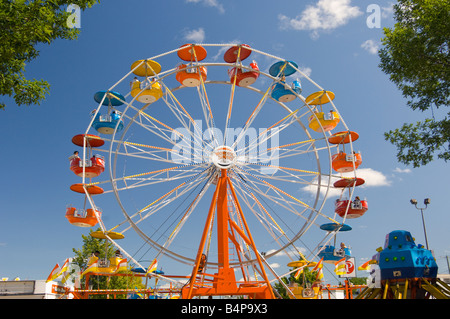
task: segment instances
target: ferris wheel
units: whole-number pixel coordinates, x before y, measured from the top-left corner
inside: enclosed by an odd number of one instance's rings
[[[66,216],[74,225],[89,227],[99,224],[101,231],[94,234],[100,238],[107,238],[120,248],[117,240],[137,234],[151,259],[164,257],[193,267],[193,279],[211,269],[221,274],[239,269],[249,278],[254,273],[268,282],[264,267],[273,273],[267,260],[281,253],[286,254],[293,261],[298,259],[313,260],[338,232],[349,229],[344,220],[362,216],[367,209],[366,200],[355,206],[351,198],[345,199],[345,193],[352,197],[355,188],[365,182],[356,176],[356,171],[361,162],[361,155],[353,151],[353,142],[358,139],[358,134],[350,131],[334,103],[335,93],[322,88],[300,69],[296,62],[272,55],[243,44],[187,44],[173,50],[130,63],[123,77],[109,88],[94,95],[97,106],[84,134],[77,134],[72,141],[82,149],[80,156],[71,159],[71,170],[83,180],[71,186],[72,190],[85,195],[85,206],[82,210],[71,207]],[[325,204],[330,193],[338,190],[341,194],[334,209]],[[300,251],[299,246],[308,246],[307,254]],[[188,297],[196,289],[192,283]],[[139,259],[127,253],[138,265]]]

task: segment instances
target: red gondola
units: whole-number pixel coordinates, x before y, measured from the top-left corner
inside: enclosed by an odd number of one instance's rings
[[[104,171],[105,167],[105,162],[103,157],[98,155],[94,155],[91,159],[86,161],[85,166],[84,164],[85,177],[90,178],[99,176]],[[83,161],[79,157],[75,157],[70,160],[70,169],[78,176],[83,177]]]
[[[346,218],[350,219],[355,218],[361,217],[368,209],[368,204],[366,200],[357,200],[349,202],[349,200],[337,200],[335,204],[335,211],[339,216],[343,218],[347,210],[347,214]],[[348,212],[347,209],[347,205],[348,207]]]
[[[236,85],[242,87],[246,87],[254,83],[259,76],[259,69],[257,64],[254,60],[249,66],[251,68],[256,71],[250,71],[237,67],[233,68],[228,71],[228,74],[230,78],[231,83],[235,83],[233,82],[236,81]]]

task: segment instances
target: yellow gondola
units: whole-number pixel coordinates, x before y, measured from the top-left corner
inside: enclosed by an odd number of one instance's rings
[[[337,126],[340,121],[340,117],[338,113],[334,111],[330,111],[330,112],[326,114],[323,112],[319,112],[314,114],[309,117],[309,127],[313,130],[317,132],[321,132],[323,127],[324,132],[325,131],[329,131],[333,129]]]
[[[137,78],[132,82],[131,89],[131,93],[132,97],[136,98],[137,101],[144,103],[152,103],[156,101],[163,96],[163,92],[161,86],[159,82],[154,82],[148,85],[145,85],[145,81],[141,83]],[[143,89],[140,88],[143,87]]]
[[[112,239],[123,239],[125,236],[122,234],[117,232],[109,231],[104,232],[102,231],[95,231],[91,233],[91,236],[98,239],[105,239],[107,238],[106,235]]]

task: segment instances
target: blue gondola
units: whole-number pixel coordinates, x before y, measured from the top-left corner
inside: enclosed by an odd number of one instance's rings
[[[338,228],[340,232],[353,230],[352,229],[352,227],[346,224],[330,223],[326,223],[328,224],[322,224],[320,227],[320,229],[331,232],[337,230]]]
[[[300,82],[301,81],[295,80],[290,86],[283,81],[282,83],[277,83],[273,86],[271,94],[272,98],[280,102],[289,102],[294,100],[297,96],[297,94],[301,94],[302,90]]]
[[[100,133],[105,134],[113,134],[117,126],[117,131],[119,131],[123,129],[123,122],[121,119],[121,112],[117,111],[112,111],[109,115],[107,114],[103,115],[99,113],[96,115],[94,120],[92,124],[92,127]],[[95,109],[92,113],[92,117],[95,113]]]
[[[137,268],[132,268],[131,270],[132,272],[141,273],[146,273],[147,270],[141,267]],[[163,275],[165,273],[161,270],[156,270],[152,272],[159,275]]]
[[[273,64],[269,69],[269,74],[274,77],[279,77],[293,75],[298,67],[297,63],[296,63],[292,61],[280,61],[278,62]]]
[[[335,246],[329,245],[325,245],[327,246],[319,246],[319,250],[323,249],[318,255],[319,258],[323,258],[323,262],[333,263],[345,258],[347,259],[351,257],[351,252],[350,248],[346,248],[336,249]]]
[[[351,251],[348,247],[344,247],[336,249],[334,245],[327,245],[325,246],[319,246],[319,251],[324,247],[322,251],[318,254],[319,258],[323,257],[323,261],[327,263],[332,263],[336,262],[345,257],[347,259],[351,257]],[[346,224],[332,223],[321,224],[320,229],[331,232],[338,230],[340,232],[348,231],[352,230],[352,227]]]
[[[125,97],[121,94],[117,92],[113,91],[100,91],[94,94],[94,99],[97,103],[101,103],[106,93],[107,95],[102,104],[102,105],[109,106],[119,106],[124,104],[123,101],[125,101]]]
[[[302,91],[300,80],[296,80],[290,85],[285,82],[285,77],[294,74],[299,66],[295,62],[291,61],[279,61],[271,66],[269,69],[269,74],[274,77],[281,78],[281,83],[274,84],[272,88],[271,97],[280,102],[289,102],[294,100]]]

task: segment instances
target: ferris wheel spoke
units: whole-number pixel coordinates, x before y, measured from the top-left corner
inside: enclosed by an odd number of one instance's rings
[[[175,144],[171,136],[176,135],[182,137],[180,133],[162,121],[148,114],[143,111],[149,106],[147,105],[142,108],[138,108],[127,102],[124,103],[128,106],[127,107],[135,111],[137,113],[131,117],[125,112],[122,116],[130,120],[129,126],[134,123],[146,130],[166,141],[171,144]]]
[[[246,121],[241,131],[232,145],[231,148],[236,148],[236,146],[245,135],[245,133],[253,122],[257,116],[263,106],[267,100],[270,90],[271,90],[271,86],[269,86],[269,87],[259,101],[252,112],[249,117]],[[227,136],[224,136],[224,140],[225,138]]]
[[[285,182],[290,183],[294,183],[308,185],[311,183],[311,179],[321,174],[322,173],[317,172],[285,167],[270,164],[254,163],[247,163],[247,162],[240,165],[250,172],[255,176],[262,179],[267,179]],[[263,172],[261,172],[262,168],[268,168],[277,172],[277,174],[266,174]],[[253,165],[258,167],[252,167]],[[310,179],[307,179],[309,177]]]
[[[210,132],[215,145],[214,144],[215,147],[219,146],[217,141],[217,137],[215,135],[215,123],[208,96],[206,89],[205,84],[202,77],[200,77],[201,81],[201,83],[200,87],[197,87],[197,90],[204,117],[206,124],[207,124],[208,132]]]
[[[208,189],[210,185],[210,183],[206,183],[201,190],[194,199],[186,210],[184,214],[179,218],[177,223],[172,231],[167,237],[167,239],[162,246],[163,247],[158,253],[156,258],[157,258],[159,254],[164,250],[162,249],[168,249],[185,224],[188,220],[191,215],[194,211],[196,207],[203,197]]]
[[[162,98],[166,105],[168,107],[183,126],[189,133],[192,140],[195,145],[198,147],[193,149],[201,149],[205,146],[201,134],[201,129],[196,121],[192,117],[183,105],[179,101],[171,90],[161,81],[167,93],[165,97]],[[199,143],[200,140],[203,143]],[[195,156],[199,154],[194,154]],[[184,120],[187,119],[188,121]]]
[[[196,188],[200,184],[205,182],[209,180],[210,177],[207,169],[186,181],[180,184],[141,209],[129,217],[133,222],[136,225],[140,223],[168,205],[187,193],[189,191]],[[129,225],[124,231],[128,230],[133,226]],[[128,220],[124,220],[120,225],[124,224]]]
[[[237,77],[234,77],[232,82],[228,107],[225,123],[224,138],[224,145],[226,145],[226,139],[230,122],[233,105],[235,94]],[[237,64],[240,59],[241,47],[239,47],[236,59],[236,66],[237,68]]]
[[[281,196],[280,193],[275,191],[253,175],[244,169],[242,168],[238,168],[240,172],[238,175],[243,181],[247,183],[247,186],[251,188],[253,192],[258,194],[264,197],[269,200],[273,203],[289,211],[295,215],[303,216],[303,213],[309,208],[285,196]]]
[[[293,241],[284,230],[280,226],[281,222],[290,232],[294,234],[288,222],[284,220],[274,209],[273,214],[277,215],[278,223],[268,211],[267,204],[263,205],[257,197],[249,188],[245,183],[237,183],[236,187],[239,191],[239,196],[243,202],[256,218],[261,225],[265,228],[267,232],[277,244],[279,248],[278,250],[274,249],[270,256],[274,255],[283,249],[290,260],[293,261],[296,256],[304,256],[299,249],[293,245]],[[289,248],[292,252],[290,253],[285,249]],[[255,202],[258,209],[257,211],[255,208]]]
[[[275,221],[264,205],[260,202],[253,192],[243,183],[237,183],[236,189],[239,190],[239,196],[261,224],[271,236],[281,249],[292,243],[292,240],[283,229],[279,226],[279,222]],[[293,230],[290,228],[288,223],[284,222],[277,213],[277,216],[284,225],[293,233]],[[300,251],[294,247],[293,247],[295,251],[298,255],[303,255]],[[254,203],[256,203],[259,210],[259,213],[254,207]],[[290,253],[286,255],[292,260]]]
[[[299,119],[308,113],[305,113],[299,116],[295,115],[301,110],[299,109],[291,112],[264,130],[259,132],[258,136],[242,149],[241,152],[250,154],[257,148],[261,146],[266,147],[265,144],[274,137],[280,135],[282,131],[290,127],[293,123],[298,123]],[[276,146],[275,146],[270,149],[276,150]]]
[[[255,186],[258,186],[254,188],[260,195],[264,196],[279,205],[299,216],[304,218],[303,213],[307,211],[310,211],[314,213],[319,214],[327,219],[332,222],[338,223],[336,220],[322,213],[318,210],[310,206],[304,202],[293,196],[287,192],[277,187],[263,179],[257,177],[241,167],[241,172],[247,172],[255,181],[251,183]],[[264,192],[258,187],[260,185],[266,187],[266,191]],[[300,214],[295,207],[301,207],[303,208]],[[273,194],[274,195],[269,195],[269,191]]]

